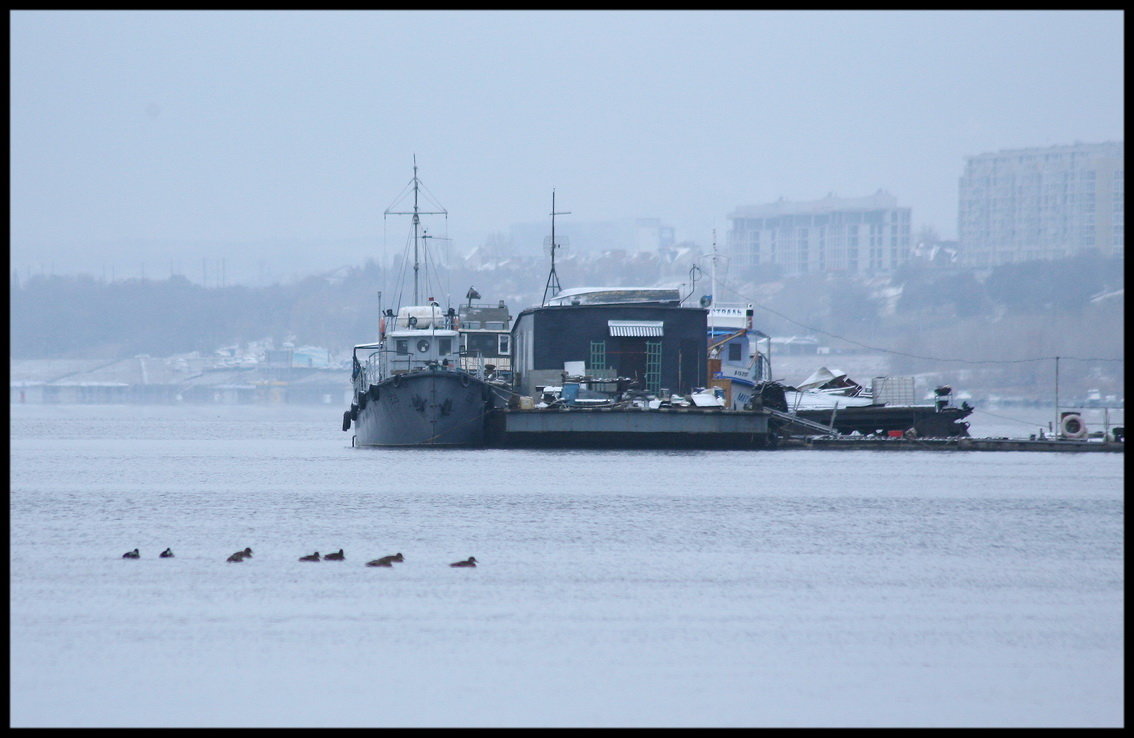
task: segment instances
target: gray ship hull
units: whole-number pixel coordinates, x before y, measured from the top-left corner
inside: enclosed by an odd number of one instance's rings
[[[402,446],[479,447],[485,444],[486,418],[490,409],[502,401],[488,384],[465,373],[440,370],[402,373],[372,386],[357,401],[358,408],[355,420],[355,446]]]

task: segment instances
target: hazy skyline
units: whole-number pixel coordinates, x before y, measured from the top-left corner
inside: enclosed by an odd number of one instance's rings
[[[56,273],[105,268],[132,271],[144,260],[157,278],[173,269],[200,277],[202,260],[224,258],[235,276],[241,259],[285,272],[290,264],[353,265],[401,243],[405,224],[381,216],[409,180],[415,154],[423,180],[449,213],[448,234],[463,252],[517,223],[547,222],[554,187],[558,207],[579,223],[654,217],[675,228],[678,240],[724,241],[733,208],[785,199],[798,201],[888,191],[912,211],[913,230],[930,226],[946,239],[956,237],[957,185],[966,157],[1004,149],[1123,139],[1123,11],[20,11],[11,13],[11,258],[14,269],[50,264]],[[299,244],[294,252],[256,247],[285,240]]]

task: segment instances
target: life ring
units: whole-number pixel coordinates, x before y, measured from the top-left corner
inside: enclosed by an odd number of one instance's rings
[[[1060,423],[1060,429],[1062,434],[1065,438],[1076,439],[1086,438],[1087,434],[1087,429],[1080,414],[1071,412],[1063,414]]]
[[[349,431],[352,420],[351,413],[349,410],[344,412],[343,417],[342,431]]]
[[[461,372],[460,381],[462,387],[468,387],[470,382],[470,378],[467,372]]]

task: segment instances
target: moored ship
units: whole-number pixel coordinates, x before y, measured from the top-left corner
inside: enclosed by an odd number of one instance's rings
[[[419,299],[419,276],[424,237],[420,232],[419,180],[415,160],[412,184],[413,209],[405,214],[413,215],[413,304],[385,310],[381,316],[378,342],[358,344],[353,349],[352,375],[353,397],[351,408],[343,414],[343,431],[354,427],[354,446],[451,446],[474,447],[484,445],[487,413],[505,400],[486,380],[483,370],[463,367],[458,315],[454,308],[443,309],[433,298]]]

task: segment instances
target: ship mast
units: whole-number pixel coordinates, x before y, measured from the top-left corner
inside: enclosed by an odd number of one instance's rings
[[[419,273],[420,269],[419,242],[420,214],[430,215],[437,214],[447,216],[447,211],[443,208],[438,211],[421,211],[419,207],[419,191],[421,182],[417,174],[416,154],[413,158],[413,178],[411,182],[413,189],[413,211],[395,211],[387,209],[384,215],[412,215],[414,246],[414,305],[420,304],[419,293]]]
[[[717,294],[716,279],[717,252],[716,237],[716,229],[714,228],[712,232],[713,238],[713,249],[711,267],[711,287],[710,296],[711,300],[709,308],[709,327],[711,335],[715,335],[715,324],[713,307],[715,307]]]
[[[570,211],[558,212],[555,209],[555,191],[553,188],[552,199],[552,208],[551,215],[552,219],[551,232],[551,267],[541,303],[546,304],[549,289],[553,297],[558,295],[561,290],[560,284],[557,276],[555,264],[555,252],[558,247],[555,237],[555,216],[561,214],[570,214]]]

